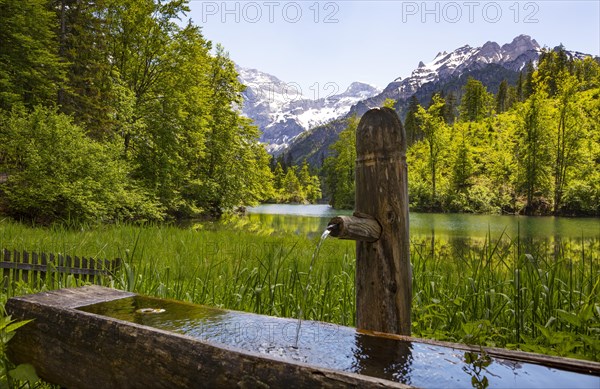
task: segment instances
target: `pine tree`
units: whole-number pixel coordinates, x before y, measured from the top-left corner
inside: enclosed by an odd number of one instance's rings
[[[58,103],[62,112],[73,116],[77,123],[85,127],[89,135],[99,139],[113,134],[115,122],[115,113],[121,108],[111,104],[117,97],[114,93],[120,93],[113,90],[114,85],[111,76],[111,67],[109,49],[110,34],[107,28],[106,13],[106,0],[98,0],[93,2],[74,0],[56,0],[56,9],[59,26],[58,30],[59,54],[62,60],[67,66],[67,80],[58,92]]]
[[[356,131],[359,121],[355,116],[349,118],[347,127],[339,134],[339,138],[330,148],[332,155],[326,159],[324,167],[326,174],[327,186],[329,190],[330,200],[332,207],[340,209],[350,209],[354,208],[355,192],[355,181],[356,139]]]
[[[415,95],[411,96],[404,124],[404,126],[407,138],[407,142],[408,146],[412,145],[419,140],[422,133],[420,129],[416,118],[416,114],[418,111],[420,105]]]
[[[302,186],[293,168],[289,168],[282,182],[283,198],[285,202],[302,203],[304,198],[302,191]]]
[[[277,193],[282,190],[283,186],[283,179],[285,175],[285,173],[279,161],[277,163],[273,173],[274,175],[274,183],[273,185],[276,192]]]
[[[523,82],[523,86],[522,90],[523,96],[523,100],[529,98],[535,91],[535,85],[533,79],[535,70],[533,65],[531,61],[529,61],[526,66],[526,70],[525,75]]]
[[[498,92],[496,98],[496,112],[501,113],[505,112],[508,108],[509,100],[508,88],[508,84],[505,79],[499,84]]]
[[[536,91],[527,101],[519,113],[519,132],[518,159],[521,170],[519,176],[519,187],[526,197],[525,214],[533,214],[540,211],[540,202],[549,195],[550,161],[550,135],[547,129],[549,116],[546,101],[546,94],[542,91]]]
[[[456,116],[456,103],[457,99],[453,91],[449,91],[444,98],[445,103],[443,109],[443,116],[446,123],[450,125],[454,123]]]
[[[10,110],[15,104],[23,104],[29,108],[39,104],[49,106],[55,104],[59,87],[64,79],[64,66],[58,56],[58,47],[55,33],[56,29],[56,19],[54,13],[47,8],[47,0],[0,0],[0,109]]]
[[[431,184],[430,204],[429,205],[430,209],[437,209],[439,205],[437,189],[437,184],[439,172],[439,166],[443,159],[443,152],[447,146],[448,140],[448,127],[445,122],[442,113],[445,102],[438,94],[434,95],[432,103],[427,110],[419,106],[419,111],[417,115],[418,120],[422,123],[422,128],[424,135],[423,141],[427,144],[428,153],[427,158],[429,169],[429,176]]]
[[[461,140],[453,163],[452,180],[452,186],[455,191],[464,193],[471,184],[470,179],[473,172],[473,163],[470,148],[466,141],[464,131],[461,134]]]
[[[523,73],[524,72],[520,71],[516,89],[516,93],[517,101],[521,102],[522,101],[524,100],[524,89],[523,91],[524,86]]]
[[[483,83],[469,76],[467,83],[463,89],[464,92],[459,109],[460,113],[460,119],[463,121],[478,121],[488,116],[492,99]]]

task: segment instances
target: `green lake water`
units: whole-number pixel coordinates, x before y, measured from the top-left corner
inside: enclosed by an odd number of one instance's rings
[[[503,235],[514,239],[518,236],[523,239],[534,238],[600,238],[600,218],[531,217],[527,216],[455,214],[410,213],[410,237],[427,236],[462,238],[484,238],[489,235],[492,239],[497,239]],[[252,221],[259,223],[266,229],[309,235],[320,234],[325,229],[330,218],[339,215],[348,215],[353,212],[335,210],[327,205],[306,205],[267,204],[256,207],[249,208],[247,217]]]

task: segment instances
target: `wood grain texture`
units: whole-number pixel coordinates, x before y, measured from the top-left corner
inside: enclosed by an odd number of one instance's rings
[[[32,363],[41,378],[67,388],[189,388],[206,387],[275,388],[286,387],[293,388],[312,387],[335,388],[410,388],[403,384],[362,375],[326,369],[202,341],[191,337],[77,310],[75,308],[95,303],[130,297],[131,293],[95,286],[72,289],[65,289],[8,299],[6,307],[15,320],[34,319],[34,321],[19,329],[9,344],[9,355],[15,363]],[[491,356],[526,362],[600,376],[600,363],[548,356],[538,354],[444,342],[363,330],[366,337],[360,341],[368,343],[376,338],[386,338],[406,341],[406,348],[413,342],[425,343],[479,353],[483,351]]]
[[[19,329],[9,344],[9,356],[14,363],[31,363],[36,369],[38,375],[47,381],[68,388],[199,388],[203,387],[226,388],[385,388],[409,388],[403,384],[362,375],[326,369],[210,343],[191,337],[72,309],[97,302],[127,297],[132,294],[99,287],[68,289],[9,299],[6,308],[15,320],[30,319],[35,320]]]
[[[338,216],[331,219],[328,224],[331,228],[331,236],[341,239],[356,240],[371,242],[377,241],[380,237],[382,228],[379,223],[373,218],[367,215],[358,215],[356,214],[352,216]]]
[[[357,328],[396,334],[410,335],[411,321],[412,278],[409,245],[408,189],[406,154],[406,141],[403,127],[395,111],[388,108],[375,108],[364,114],[357,128],[356,145],[357,154],[356,169],[356,212],[374,217],[382,227],[381,237],[376,242],[357,241],[356,290]]]
[[[495,358],[508,359],[514,361],[533,363],[548,367],[551,367],[563,370],[577,372],[596,376],[600,376],[600,363],[592,361],[541,354],[493,347],[484,347],[477,345],[473,345],[443,341],[439,341],[432,339],[418,338],[396,334],[384,333],[376,331],[360,330],[360,333],[385,338],[411,342],[415,342],[450,348],[478,353],[484,352]]]

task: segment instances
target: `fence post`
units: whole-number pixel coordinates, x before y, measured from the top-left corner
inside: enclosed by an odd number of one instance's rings
[[[364,114],[357,128],[356,143],[357,156],[356,171],[355,217],[375,219],[381,228],[379,238],[373,242],[373,228],[369,228],[364,237],[356,236],[348,238],[356,240],[356,328],[405,335],[410,335],[411,324],[412,276],[409,245],[408,187],[406,156],[406,139],[403,127],[395,111],[388,108],[374,108]],[[333,218],[332,233],[340,229]]]

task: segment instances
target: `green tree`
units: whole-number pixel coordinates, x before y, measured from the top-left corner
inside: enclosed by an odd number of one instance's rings
[[[404,124],[404,126],[407,138],[407,142],[408,146],[409,146],[421,139],[422,132],[419,126],[416,116],[420,105],[415,95],[411,96]]]
[[[396,101],[396,100],[390,98],[386,98],[386,99],[383,104],[382,107],[386,107],[391,109],[395,109]]]
[[[56,19],[53,12],[48,9],[47,0],[0,0],[0,109],[9,109],[16,104],[23,104],[29,108],[38,104],[51,105],[55,103],[59,87],[64,77],[64,67],[58,56],[58,47],[55,34],[56,28]]]
[[[80,127],[73,124],[70,117],[42,107],[36,107],[31,114],[22,109],[16,109],[0,123],[4,130],[0,135],[0,168],[8,174],[8,181],[3,185],[0,197],[3,209],[16,218],[23,218],[45,223],[59,221],[75,223],[119,220],[162,219],[161,207],[145,193],[130,182],[127,177],[127,167],[119,157],[118,149],[114,145],[104,144],[91,140]]]
[[[508,84],[505,79],[500,83],[496,97],[496,112],[501,113],[505,112],[509,107],[509,97]]]
[[[268,166],[268,154],[258,142],[259,134],[258,128],[251,124],[250,120],[241,116],[236,107],[241,106],[243,85],[239,83],[233,63],[221,46],[217,46],[215,55],[211,63],[209,83],[211,90],[209,102],[210,114],[207,128],[204,155],[201,159],[199,178],[201,182],[199,194],[201,201],[209,213],[218,216],[226,209],[246,203],[252,204],[273,196],[273,177]]]
[[[359,121],[355,116],[349,118],[347,127],[339,134],[339,138],[330,148],[332,155],[326,159],[324,169],[326,173],[327,186],[329,190],[330,200],[332,207],[340,209],[353,209],[355,198],[355,171],[356,149],[356,131]]]
[[[443,153],[446,149],[448,145],[448,137],[449,129],[443,117],[443,108],[445,104],[444,100],[438,95],[434,95],[432,103],[426,111],[423,107],[419,107],[417,118],[422,125],[422,129],[424,134],[423,142],[427,145],[428,154],[427,155],[427,161],[429,168],[429,177],[431,185],[430,206],[433,209],[440,207],[437,190],[437,184],[440,165],[444,158]]]
[[[273,195],[267,153],[258,143],[259,130],[247,119],[241,116],[238,109],[241,104],[243,87],[238,80],[233,64],[222,47],[218,46],[214,54],[210,54],[211,44],[204,39],[198,26],[178,23],[179,16],[190,10],[186,2],[181,0],[166,2],[128,0],[124,1],[107,0],[105,15],[110,52],[112,87],[116,102],[124,100],[126,109],[115,103],[115,134],[122,139],[123,153],[133,166],[132,177],[156,196],[173,217],[188,217],[203,213],[218,217],[226,210],[245,204],[251,204]]]
[[[321,195],[320,182],[318,176],[314,175],[311,175],[308,163],[304,160],[298,174],[298,178],[300,182],[302,189],[303,197],[304,201],[309,203],[313,203],[320,199]]]
[[[540,82],[544,84],[550,97],[553,97],[557,95],[561,79],[564,73],[570,74],[574,71],[572,61],[569,59],[563,46],[561,44],[556,50],[543,50],[539,58],[538,63],[537,76]]]
[[[550,191],[551,161],[550,146],[551,142],[550,133],[547,129],[550,127],[549,119],[550,115],[546,99],[547,95],[542,91],[538,91],[531,95],[519,112],[518,133],[519,138],[518,149],[518,159],[520,167],[519,187],[526,197],[525,214],[533,214],[537,212],[544,212],[545,205]]]
[[[597,96],[600,92],[600,86],[582,92],[578,92],[573,106],[580,110],[581,126],[577,131],[583,131],[584,136],[580,138],[575,167],[569,170],[563,194],[561,213],[575,215],[581,215],[600,216],[600,100]]]
[[[275,168],[273,173],[274,177],[274,182],[273,186],[277,194],[283,188],[283,184],[282,184],[285,173],[280,162],[278,161]]]
[[[86,128],[88,134],[98,139],[102,139],[112,133],[115,122],[111,117],[120,106],[111,104],[116,97],[112,95],[114,79],[111,75],[110,47],[109,49],[110,36],[106,21],[106,14],[107,0],[86,1],[72,0],[53,0],[54,7],[56,11],[58,23],[58,53],[61,59],[66,65],[66,81],[61,87],[58,94],[58,103],[62,112],[73,116],[76,123]]]
[[[473,173],[473,162],[470,147],[465,138],[464,130],[461,134],[461,140],[457,148],[456,155],[453,162],[452,179],[452,188],[457,192],[465,192],[471,185],[470,179]]]
[[[321,183],[319,177],[316,175],[312,175],[310,183],[304,188],[306,198],[309,203],[315,203],[322,198]]]
[[[445,103],[442,111],[445,122],[449,125],[453,124],[455,120],[456,116],[456,97],[454,92],[450,91],[444,98]]]
[[[302,187],[304,188],[308,185],[310,184],[311,178],[310,170],[307,162],[305,158],[299,168],[298,175],[297,175]]]
[[[577,101],[577,92],[581,85],[577,78],[563,71],[559,80],[557,93],[558,101],[558,115],[555,148],[554,181],[554,197],[553,201],[554,213],[557,214],[562,206],[564,191],[568,183],[569,171],[576,166],[577,162],[581,159],[580,144],[586,134],[583,127],[585,126],[583,115]]]
[[[516,91],[516,97],[518,102],[520,102],[524,100],[524,80],[523,73],[521,70],[519,73],[519,77],[517,82]]]
[[[482,82],[470,77],[469,78],[463,90],[463,95],[459,109],[460,115],[460,119],[463,121],[477,121],[481,120],[489,115],[492,98],[485,87]]]
[[[293,168],[289,168],[284,178],[282,184],[283,188],[283,196],[284,202],[302,203],[304,198],[302,191],[302,186]]]
[[[530,60],[526,66],[525,75],[522,81],[522,101],[530,97],[535,91],[534,75],[535,69],[532,62]]]

